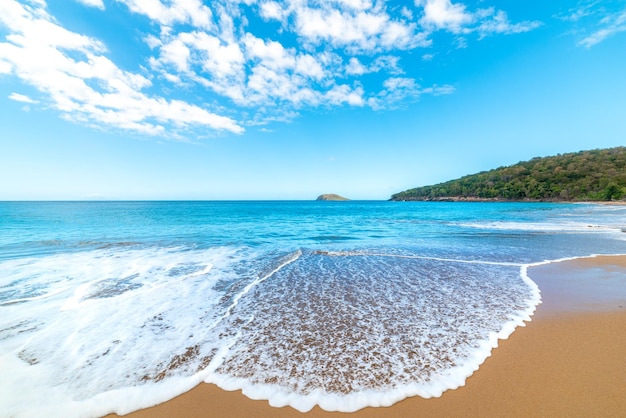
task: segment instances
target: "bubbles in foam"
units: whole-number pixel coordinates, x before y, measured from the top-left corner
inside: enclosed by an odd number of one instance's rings
[[[375,254],[362,250],[334,252],[308,251],[254,253],[250,249],[221,247],[212,249],[113,247],[90,251],[0,262],[0,369],[8,371],[0,383],[0,393],[12,395],[1,402],[9,415],[30,416],[44,413],[50,416],[102,415],[111,412],[123,413],[171,398],[204,380],[228,389],[242,388],[249,397],[268,399],[272,405],[290,405],[304,412],[317,404],[328,410],[352,411],[370,405],[388,405],[409,395],[438,396],[445,390],[460,386],[487,356],[499,337],[505,337],[531,313],[537,301],[535,291],[522,279],[517,265],[414,257],[397,254]]]
[[[2,286],[0,325],[0,364],[15,370],[3,377],[1,393],[13,393],[27,375],[32,378],[21,396],[40,400],[38,407],[53,409],[68,402],[89,402],[102,394],[155,383],[181,376],[187,378],[206,368],[222,344],[217,334],[203,325],[215,321],[222,311],[224,293],[215,289],[219,286],[226,287],[230,281],[243,279],[234,274],[230,268],[242,258],[235,249],[221,248],[206,250],[160,249],[147,248],[132,250],[109,249],[0,263]],[[18,404],[6,405],[9,415],[20,413],[32,416],[31,406]],[[24,289],[18,296],[16,287]],[[109,404],[110,411],[117,407]]]
[[[352,411],[368,406],[385,405],[409,395],[439,396],[444,390],[460,386],[488,355],[498,336],[509,323],[520,324],[534,308],[533,292],[519,275],[519,267],[407,259],[378,256],[332,257],[320,252],[306,256],[276,273],[273,277],[256,287],[250,297],[233,312],[233,321],[245,322],[238,340],[210,380],[227,388],[242,388],[250,397],[269,399],[274,406],[290,405],[304,412],[317,404],[329,410]]]

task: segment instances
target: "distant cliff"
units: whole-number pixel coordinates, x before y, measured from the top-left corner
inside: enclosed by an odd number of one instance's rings
[[[319,196],[318,196],[316,200],[321,201],[349,201],[350,199],[341,196],[336,194],[323,194]]]
[[[603,201],[620,200],[626,198],[626,147],[615,148],[568,153],[550,157],[536,158],[513,165],[471,175],[439,184],[411,189],[393,195],[390,200],[479,201],[503,200],[516,201]]]

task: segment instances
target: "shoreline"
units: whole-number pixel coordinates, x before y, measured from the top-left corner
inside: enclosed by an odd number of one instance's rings
[[[622,352],[626,343],[626,255],[600,255],[529,265],[527,276],[540,287],[542,299],[532,318],[505,340],[500,340],[490,356],[461,388],[446,391],[441,397],[426,399],[418,397],[407,398],[390,407],[366,408],[352,413],[326,412],[317,407],[304,414],[289,407],[273,408],[264,400],[253,400],[246,397],[239,391],[225,391],[212,384],[200,384],[190,391],[162,404],[125,415],[132,418],[153,417],[196,417],[209,416],[232,417],[250,416],[261,417],[342,417],[359,418],[382,417],[471,416],[500,416],[504,414],[515,416],[626,416],[626,399],[623,394],[626,359]]]
[[[391,198],[386,201],[395,202],[420,202],[463,203],[535,203],[578,204],[592,204],[607,205],[626,206],[626,200],[610,200],[606,201],[598,200],[568,200],[546,199],[511,199],[495,197],[497,198],[483,198],[472,196],[450,196],[446,197],[425,197],[398,199]]]

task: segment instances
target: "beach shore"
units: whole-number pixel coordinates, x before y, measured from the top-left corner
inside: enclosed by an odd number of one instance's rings
[[[134,418],[149,417],[344,417],[357,418],[380,417],[493,417],[497,416],[532,417],[621,417],[626,416],[626,273],[626,256],[601,256],[532,267],[527,273],[542,291],[542,300],[531,322],[516,330],[508,339],[499,342],[499,346],[461,388],[445,392],[440,398],[426,399],[415,397],[406,399],[388,408],[367,408],[350,414],[325,412],[317,407],[307,413],[301,413],[289,407],[277,408],[270,407],[267,401],[254,401],[242,395],[240,391],[226,392],[211,384],[202,384],[190,391],[163,404],[127,415]]]

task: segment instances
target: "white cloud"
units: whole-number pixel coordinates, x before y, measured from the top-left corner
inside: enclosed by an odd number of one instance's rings
[[[0,60],[0,74],[10,74],[12,71],[12,67],[10,63],[8,61]]]
[[[9,99],[20,102],[24,103],[35,104],[40,103],[36,100],[32,99],[28,96],[17,93],[11,93],[8,97]]]
[[[608,14],[601,19],[598,26],[601,26],[592,33],[586,36],[578,42],[578,45],[589,48],[619,33],[626,31],[626,7],[625,9],[617,12]]]
[[[624,2],[623,0],[578,0],[577,5],[564,12],[557,13],[554,17],[561,20],[574,23],[581,22],[584,24],[589,23],[593,20],[597,20],[612,14],[612,13],[608,11],[614,9],[613,5],[617,5]],[[623,5],[619,5],[617,9],[625,7]]]
[[[78,1],[78,2],[87,6],[99,8],[99,9],[103,10],[106,8],[105,7],[102,0],[75,0]]]
[[[283,8],[280,4],[274,1],[267,1],[260,3],[260,15],[265,19],[273,19],[283,21],[288,14],[288,11]]]
[[[339,45],[356,45],[363,49],[370,49],[374,47],[374,41],[372,38],[381,33],[382,29],[385,25],[387,20],[386,16],[361,12],[355,15],[344,13],[338,10],[329,10],[306,8],[302,8],[297,15],[297,29],[299,34],[317,43],[321,41],[327,41]]]
[[[567,10],[556,14],[554,18],[571,23],[572,29],[567,33],[574,34],[578,39],[577,46],[581,46],[586,48],[590,48],[607,39],[615,35],[626,31],[626,6],[623,0],[610,1],[604,0],[579,0],[576,6]]]
[[[422,87],[412,78],[404,77],[392,77],[387,79],[383,83],[383,88],[378,95],[368,99],[368,103],[372,108],[376,110],[396,107],[407,101],[416,101],[423,95],[428,94],[437,96],[439,95],[450,94],[455,91],[454,87],[449,85],[440,86]]]
[[[321,81],[328,75],[323,61],[328,58],[323,54],[313,55],[286,48],[279,42],[260,39],[249,33],[243,35],[239,42],[228,43],[216,36],[201,32],[179,33],[175,38],[161,41],[160,57],[152,62],[153,67],[162,70],[166,74],[170,66],[187,79],[211,89],[215,92],[232,100],[239,106],[275,106],[281,103],[290,103],[296,106],[310,105],[315,106],[320,104],[323,98],[323,93],[313,89],[312,85]],[[191,52],[174,54],[170,51],[182,51],[184,47]]]
[[[193,33],[183,33],[179,35],[179,39],[188,47],[193,51],[196,61],[195,63],[202,66],[204,70],[211,74],[218,79],[224,79],[237,78],[241,76],[245,59],[239,43],[227,43],[214,36],[201,32],[195,32]]]
[[[483,20],[477,30],[480,34],[481,37],[493,34],[510,34],[527,32],[535,29],[542,25],[542,23],[538,21],[526,21],[513,24],[509,22],[507,14],[502,10],[497,11],[493,8],[489,8],[478,12]]]
[[[473,13],[467,10],[466,6],[461,3],[454,3],[450,0],[415,0],[416,5],[423,7],[424,14],[420,21],[425,27],[438,30],[447,30],[458,35],[466,35],[477,32],[480,38],[494,34],[510,34],[527,32],[541,26],[542,22],[534,21],[525,21],[517,23],[510,23],[506,12],[493,8],[479,9]],[[466,46],[466,39],[459,45]]]
[[[154,35],[150,34],[144,38],[145,43],[152,49],[154,49],[163,45],[162,41]]]
[[[374,51],[388,49],[404,49],[414,47],[424,42],[424,37],[419,34],[415,22],[411,22],[412,14],[406,7],[396,18],[392,18],[385,8],[383,3],[360,0],[342,0],[338,1],[328,0],[312,1],[288,0],[280,4],[273,1],[262,1],[259,7],[261,16],[266,19],[273,19],[282,22],[284,30],[292,31],[306,43],[317,45],[328,43],[337,47],[347,48],[351,51]]]
[[[346,75],[361,75],[371,73],[385,72],[393,75],[402,74],[403,72],[399,65],[399,58],[394,56],[384,55],[376,58],[366,66],[357,58],[351,57],[345,69]]]
[[[243,40],[246,50],[247,55],[250,59],[261,62],[263,66],[273,69],[293,68],[296,62],[294,52],[286,49],[279,42],[273,41],[265,41],[250,34],[246,34]]]
[[[178,23],[188,23],[200,28],[210,28],[212,25],[212,13],[209,7],[203,4],[201,0],[166,0],[169,5],[162,3],[161,0],[116,0],[126,5],[132,12],[144,15],[161,24],[169,26]]]
[[[0,22],[9,29],[4,42],[0,42],[0,74],[12,74],[44,93],[47,106],[58,109],[66,119],[93,125],[103,125],[159,135],[200,127],[237,133],[243,131],[242,125],[252,125],[293,118],[305,107],[370,106],[377,109],[392,108],[426,94],[450,94],[454,89],[448,86],[422,87],[415,82],[416,74],[406,74],[413,58],[404,52],[417,50],[415,57],[428,62],[434,55],[417,49],[432,46],[431,36],[436,30],[454,33],[454,41],[464,46],[471,35],[481,38],[489,35],[519,33],[538,27],[536,22],[511,23],[505,12],[491,8],[472,11],[458,0],[421,0],[399,5],[381,0],[229,0],[222,2],[207,2],[200,0],[115,0],[126,6],[121,9],[136,18],[150,20],[140,37],[151,50],[137,60],[136,71],[123,69],[109,57],[114,56],[101,41],[63,28],[48,12],[43,1],[32,0],[26,4],[15,0],[0,0]],[[102,0],[75,0],[85,5],[105,9]],[[204,102],[223,113],[232,114],[232,118],[213,114]],[[194,99],[198,104],[179,100],[184,94]],[[373,80],[387,79],[383,84]],[[258,13],[256,20],[249,13]]]
[[[352,9],[360,11],[365,10],[372,8],[372,1],[370,0],[339,0],[339,3]]]
[[[122,70],[102,54],[105,50],[103,44],[96,40],[67,30],[59,26],[42,10],[30,10],[14,1],[4,1],[0,8],[1,19],[12,33],[6,37],[9,42],[0,42],[0,61],[9,63],[13,74],[48,96],[51,106],[62,112],[64,118],[78,122],[108,126],[151,134],[163,134],[171,124],[179,128],[202,126],[217,130],[225,130],[240,134],[244,129],[232,119],[214,114],[200,107],[177,100],[167,100],[161,97],[150,97],[141,91],[152,83],[142,75]]]
[[[181,72],[188,71],[189,67],[190,51],[188,47],[184,43],[181,39],[176,39],[171,42],[161,47],[161,56],[163,61],[168,62],[174,64],[177,70]]]
[[[401,8],[401,15],[405,18],[411,21],[414,19],[413,11],[412,11],[408,8],[406,6]]]
[[[393,77],[395,78],[390,78],[384,81],[383,85],[387,91],[408,90],[413,90],[419,87],[415,82],[415,80],[411,78],[407,78]]]
[[[435,96],[437,96],[451,94],[455,91],[454,87],[450,85],[445,85],[441,86],[435,85],[434,86],[422,89],[422,94],[431,94]]]
[[[466,12],[466,7],[461,4],[454,4],[449,0],[416,0],[416,5],[424,7],[424,15],[421,21],[424,25],[433,25],[438,29],[446,29],[451,31],[457,33],[466,25],[472,22],[474,19],[472,15]]]
[[[362,106],[365,104],[365,100],[363,98],[364,90],[360,87],[353,88],[346,85],[338,85],[333,87],[330,91],[326,92],[324,96],[328,103],[334,105],[338,105],[347,104],[355,106]]]
[[[299,74],[309,77],[316,80],[320,80],[326,76],[325,72],[321,64],[312,55],[304,54],[298,56],[296,60],[296,66],[295,71]]]
[[[404,74],[404,72],[400,66],[399,61],[399,57],[388,55],[383,55],[376,58],[373,62],[370,68],[372,72],[384,71],[392,75]]]
[[[361,75],[369,72],[368,68],[363,65],[359,60],[359,59],[355,57],[351,57],[353,58],[350,58],[349,62],[346,68],[346,74],[351,75]]]

